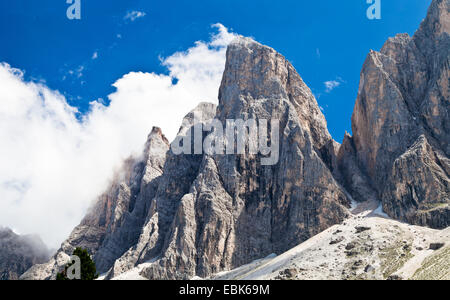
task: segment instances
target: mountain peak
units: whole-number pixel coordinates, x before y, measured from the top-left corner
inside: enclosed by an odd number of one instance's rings
[[[233,118],[242,118],[236,113],[244,108],[248,110],[258,102],[265,101],[275,101],[286,100],[294,106],[303,128],[311,134],[315,148],[320,149],[331,139],[325,118],[317,102],[310,89],[305,83],[290,62],[282,55],[270,47],[262,45],[250,38],[238,37],[228,47],[226,57],[226,65],[219,93],[219,102],[218,115],[220,119]]]
[[[437,37],[442,34],[449,34],[450,28],[450,0],[433,0],[428,10],[427,16],[422,23],[418,31],[419,35],[423,32],[425,34],[429,34]]]
[[[151,132],[150,133],[147,138],[147,141],[145,146],[144,153],[147,153],[153,145],[157,139],[158,142],[159,141],[168,146],[169,144],[169,142],[165,135],[163,133],[161,128],[159,127],[153,127]]]

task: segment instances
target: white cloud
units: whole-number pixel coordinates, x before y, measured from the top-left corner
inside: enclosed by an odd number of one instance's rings
[[[92,56],[92,60],[94,60],[98,58],[98,51],[95,51]]]
[[[139,18],[142,18],[146,16],[146,13],[141,11],[131,11],[127,13],[124,18],[125,21],[130,21],[132,22]]]
[[[324,83],[326,91],[324,92],[329,93],[332,91],[336,88],[340,86],[345,81],[341,78],[339,77],[338,76],[336,80],[326,81]]]
[[[217,34],[212,35],[210,44],[209,45],[213,47],[226,47],[230,42],[231,44],[232,40],[236,38],[236,34],[229,32],[229,30],[223,25],[219,23],[217,23],[211,26],[214,28],[218,28],[216,29],[220,32]]]
[[[199,42],[185,52],[177,53],[163,60],[163,64],[169,69],[169,75],[151,73],[133,72],[125,75],[114,83],[117,90],[109,96],[110,106],[105,106],[102,99],[91,103],[90,111],[80,122],[76,117],[77,109],[70,106],[59,92],[51,90],[42,83],[28,82],[24,80],[22,72],[5,64],[0,65],[0,225],[11,227],[22,233],[38,233],[49,246],[57,247],[80,221],[89,205],[104,189],[115,168],[132,153],[140,153],[152,126],[160,126],[170,139],[174,138],[179,128],[181,118],[201,101],[217,102],[218,90],[225,63],[225,47],[233,36],[222,25],[216,25],[219,31],[209,42]],[[174,77],[179,80],[173,85]]]
[[[70,69],[67,71],[67,75],[71,76],[69,77],[74,77],[78,79],[84,76],[84,72],[86,68],[84,65],[80,65],[75,69]],[[66,80],[67,78],[67,76],[65,74],[63,77],[63,80]]]
[[[337,81],[333,80],[334,81],[328,81],[324,82],[324,84],[326,88],[326,92],[330,92],[337,87],[339,87],[341,83]]]

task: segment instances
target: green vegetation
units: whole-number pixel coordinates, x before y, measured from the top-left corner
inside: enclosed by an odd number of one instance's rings
[[[444,208],[450,205],[447,203],[422,203],[420,207],[420,211],[424,213],[432,211],[436,209]]]
[[[80,258],[81,266],[80,265],[81,275],[81,280],[94,280],[98,278],[98,275],[96,271],[96,267],[94,262],[86,249],[76,248],[73,253],[73,256],[76,256]],[[56,280],[70,280],[67,275],[68,270],[77,262],[73,261],[66,265],[64,271],[57,274]]]
[[[450,246],[447,246],[428,257],[422,264],[422,265],[415,273],[412,278],[414,280],[450,280]]]
[[[396,272],[401,269],[406,262],[413,257],[411,252],[412,248],[412,241],[408,241],[406,244],[400,241],[396,241],[394,245],[385,249],[380,253],[381,265],[382,270],[384,278],[387,278]]]

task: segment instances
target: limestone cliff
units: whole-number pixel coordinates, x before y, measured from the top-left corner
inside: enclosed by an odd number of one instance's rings
[[[357,191],[363,186],[369,189],[374,188],[379,199],[383,201],[383,208],[392,217],[415,224],[430,226],[436,228],[444,228],[450,225],[450,185],[449,172],[450,166],[448,157],[450,152],[449,92],[450,62],[450,17],[449,12],[450,0],[433,0],[427,16],[413,37],[402,33],[388,40],[380,52],[371,51],[363,66],[358,96],[352,118],[353,137],[346,136],[344,143],[346,150],[342,149],[339,163],[345,175],[346,186],[356,198],[361,198],[361,193]],[[360,172],[363,176],[354,176]]]

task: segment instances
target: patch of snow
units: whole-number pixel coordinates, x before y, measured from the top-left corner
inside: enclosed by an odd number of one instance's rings
[[[161,258],[158,256],[156,257],[155,257],[145,262],[145,264],[150,264],[155,262]]]
[[[270,280],[283,278],[285,270],[294,270],[292,279],[313,279],[317,280],[366,278],[371,279],[385,279],[385,263],[396,263],[397,257],[387,261],[382,254],[391,247],[395,247],[399,251],[406,252],[404,245],[410,246],[409,253],[412,255],[396,273],[405,279],[410,278],[428,256],[435,253],[427,249],[432,241],[450,241],[450,228],[443,231],[435,230],[424,227],[410,225],[399,222],[388,217],[379,201],[370,200],[365,202],[358,203],[352,202],[352,207],[356,204],[358,208],[352,212],[353,216],[313,237],[290,250],[277,256],[273,254],[263,259],[258,260],[230,271],[220,273],[209,279],[226,280]],[[349,256],[346,247],[351,241],[360,246],[367,245],[371,247],[371,251],[357,252],[356,256]],[[361,234],[357,233],[356,228],[362,226],[370,228],[369,232]],[[365,268],[372,266],[372,271],[366,273]],[[352,274],[349,266],[357,266]]]
[[[225,271],[215,274],[212,279],[219,280],[226,280],[239,279],[247,275],[248,273],[269,262],[276,258],[278,256],[274,253],[271,254],[264,258],[255,260],[250,263],[237,268],[230,271]]]
[[[269,255],[264,259],[272,259],[278,256],[276,255],[278,254],[273,253]]]
[[[381,202],[377,209],[373,211],[373,214],[386,218],[390,219],[390,218],[383,210],[382,204]]]
[[[98,278],[95,280],[100,280],[98,281],[102,280],[105,280],[105,276],[106,277],[108,273],[102,273],[104,274],[100,274]]]
[[[149,266],[153,263],[143,263],[126,272],[121,274],[118,276],[113,278],[112,280],[148,280],[148,279],[140,275],[140,274],[144,268]]]
[[[116,277],[111,280],[147,280],[147,279],[140,275],[141,269],[142,268],[137,267]]]
[[[352,211],[356,209],[358,207],[359,203],[352,199],[351,202],[351,206],[350,211]]]

